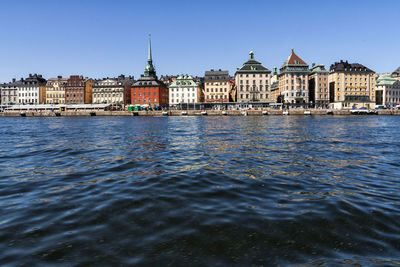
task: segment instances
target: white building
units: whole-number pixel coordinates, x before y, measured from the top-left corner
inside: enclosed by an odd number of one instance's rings
[[[17,104],[19,103],[18,98],[18,90],[22,83],[22,79],[18,81],[15,80],[17,79],[13,79],[12,82],[6,83],[1,85],[1,103],[4,105],[10,105]]]
[[[40,104],[45,102],[45,100],[46,80],[41,75],[33,74],[35,75],[29,74],[29,77],[21,81],[21,83],[18,89],[18,103],[21,104]]]
[[[398,80],[389,76],[386,76],[380,75],[376,81],[376,104],[379,105],[383,105],[389,107],[394,107],[399,104],[400,104],[400,80]]]
[[[248,54],[250,55],[250,59],[244,63],[242,67],[237,69],[235,76],[235,81],[237,89],[237,102],[269,102],[270,95],[271,75],[271,71],[265,67],[259,62],[254,59],[254,54],[252,51]]]
[[[176,81],[175,81],[169,85],[169,105],[174,106],[186,103],[186,104],[195,103],[201,102],[201,98],[202,94],[199,84],[194,81],[192,76],[188,75],[182,75],[177,77]]]

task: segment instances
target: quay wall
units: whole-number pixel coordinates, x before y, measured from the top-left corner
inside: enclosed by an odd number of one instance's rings
[[[0,112],[0,117],[56,117],[60,116],[69,117],[98,116],[163,116],[163,111],[140,111],[136,112],[130,111],[67,111],[60,112],[42,111],[29,111],[25,112],[13,111]],[[309,115],[323,115],[327,116],[334,115],[352,115],[350,110],[331,110],[332,114],[327,114],[327,110],[311,109]],[[227,110],[223,115],[223,111],[207,110],[207,116],[243,116],[243,111],[237,110]],[[168,112],[168,116],[204,116],[201,110],[187,110],[185,115],[183,115],[181,110],[172,110]],[[247,110],[247,116],[283,115],[283,110],[271,110],[263,110],[269,113],[264,115],[262,110]],[[400,115],[400,110],[378,110],[378,115]],[[306,116],[303,109],[294,109],[292,110],[288,110],[289,115]]]

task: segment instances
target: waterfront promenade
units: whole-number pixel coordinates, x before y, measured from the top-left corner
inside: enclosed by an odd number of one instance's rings
[[[237,116],[241,116],[248,115],[246,116],[285,115],[301,115],[305,116],[310,115],[386,115],[400,115],[400,110],[391,110],[387,109],[383,110],[358,110],[359,114],[353,110],[339,110],[317,109],[291,109],[287,110],[267,109],[261,110],[186,110],[155,111],[106,111],[102,110],[96,111],[29,111],[25,112],[15,111],[9,111],[0,113],[0,117],[50,117],[65,116],[69,117],[90,116],[156,116],[154,117],[163,116]]]

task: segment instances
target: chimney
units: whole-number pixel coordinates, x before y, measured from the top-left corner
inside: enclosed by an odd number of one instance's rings
[[[13,77],[12,82],[16,82],[16,79],[14,78]]]
[[[56,77],[59,79],[61,79],[63,77],[60,75]]]
[[[312,68],[313,67],[317,64],[313,62],[312,64]]]

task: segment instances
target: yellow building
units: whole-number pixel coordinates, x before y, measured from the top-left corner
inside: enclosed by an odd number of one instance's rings
[[[220,70],[216,71],[212,70],[207,72],[206,70],[204,80],[204,97],[205,102],[216,103],[220,103],[229,102],[229,98],[230,90],[231,89],[229,72]]]
[[[57,78],[52,78],[47,81],[46,88],[46,103],[49,104],[65,104],[65,86],[67,82],[68,78],[62,78],[62,76],[58,76]]]
[[[375,72],[360,64],[356,63],[351,64],[347,62],[341,61],[331,65],[329,76],[329,89],[330,95],[329,99],[333,108],[338,109],[366,108],[373,109],[375,106]]]

